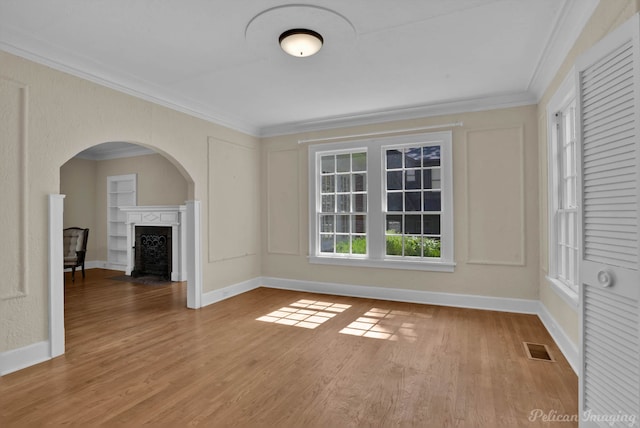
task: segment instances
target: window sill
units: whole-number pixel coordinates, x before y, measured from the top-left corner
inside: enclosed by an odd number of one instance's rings
[[[390,268],[390,269],[413,270],[430,271],[443,272],[454,272],[455,262],[433,261],[390,260],[378,260],[347,258],[329,257],[309,256],[309,262],[313,264],[335,265],[357,267]]]
[[[562,298],[573,310],[577,312],[579,305],[579,297],[577,293],[569,288],[562,282],[552,277],[546,276],[546,278],[554,292]]]

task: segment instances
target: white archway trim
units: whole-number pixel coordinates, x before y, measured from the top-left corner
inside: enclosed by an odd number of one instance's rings
[[[187,292],[187,307],[193,309],[199,309],[202,305],[202,267],[201,234],[201,201],[186,201],[186,222],[187,226],[186,231],[187,253],[187,281],[188,285]]]
[[[64,293],[63,248],[63,223],[64,201],[65,195],[55,194],[49,194],[48,227],[49,225],[48,268],[49,310],[49,355],[52,359],[65,353],[64,306]],[[187,229],[187,308],[196,309],[202,307],[202,259],[200,231],[201,230],[200,201],[186,201],[187,211],[186,215]],[[29,364],[19,368],[26,368]],[[33,364],[44,360],[40,359]]]
[[[49,331],[50,357],[53,358],[58,356],[64,354],[65,348],[64,315],[64,283],[63,260],[63,219],[64,201],[65,195],[53,194],[49,195],[48,235],[49,247],[48,274],[49,296]]]

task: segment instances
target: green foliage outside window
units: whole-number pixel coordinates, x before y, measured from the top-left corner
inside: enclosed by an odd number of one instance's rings
[[[352,254],[366,254],[366,237],[362,236],[363,237],[354,237],[352,240]],[[347,241],[336,242],[336,253],[349,253],[349,242]]]
[[[423,249],[425,257],[439,258],[441,253],[441,242],[437,239],[427,237],[421,238],[422,237],[405,236],[405,256],[420,256]],[[402,235],[386,235],[386,254],[402,256]],[[354,237],[352,240],[352,246],[351,250],[352,254],[366,254],[366,237]],[[349,241],[336,242],[336,253],[349,253]],[[394,233],[394,231],[388,231],[388,233]]]
[[[426,237],[423,238],[418,236],[414,237],[405,235],[404,248],[404,256],[420,256],[423,249],[424,253],[424,257],[430,257],[439,258],[441,254],[441,242],[437,239]],[[401,256],[402,254],[402,245],[403,235],[386,235],[386,254]],[[393,233],[396,231],[389,231],[386,233]]]

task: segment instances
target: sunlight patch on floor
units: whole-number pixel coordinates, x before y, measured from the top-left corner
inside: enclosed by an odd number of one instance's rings
[[[293,326],[311,329],[315,329],[320,325],[342,312],[351,307],[351,305],[340,304],[331,302],[317,301],[302,299],[288,305],[266,315],[258,318],[255,320],[266,322]]]
[[[377,308],[371,308],[371,309],[339,332],[343,334],[394,341],[400,340],[399,338],[412,343],[417,340],[417,334],[415,331],[415,323],[409,321],[409,319],[422,318],[430,318],[430,315],[397,310],[393,310]]]

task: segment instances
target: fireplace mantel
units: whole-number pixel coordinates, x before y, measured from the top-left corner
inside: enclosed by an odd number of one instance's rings
[[[186,205],[177,205],[175,206],[137,206],[119,207],[126,214],[126,218],[125,222],[127,231],[127,264],[125,274],[129,276],[134,268],[134,257],[133,248],[135,244],[135,226],[163,226],[172,228],[172,264],[171,281],[186,281],[186,228],[184,218],[186,211]]]

